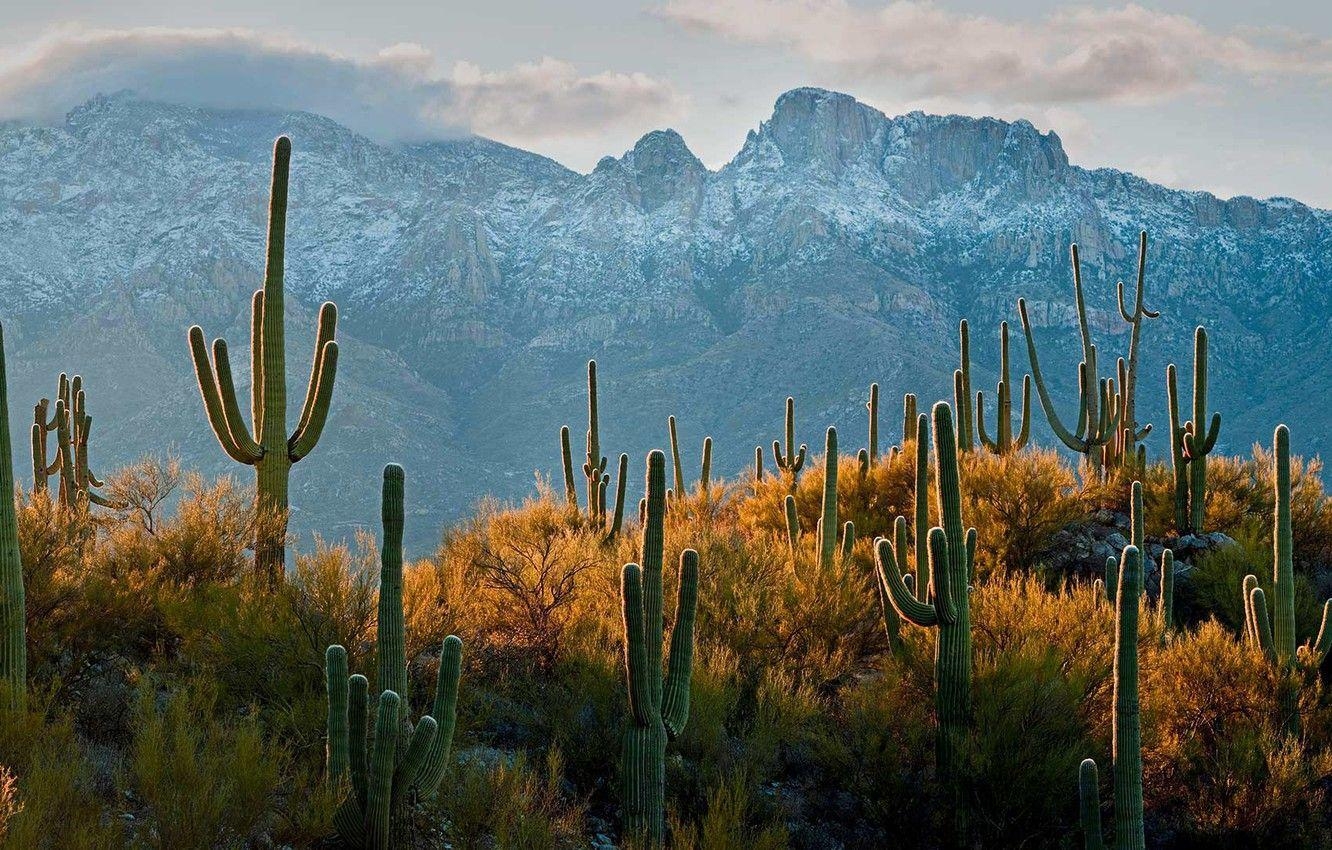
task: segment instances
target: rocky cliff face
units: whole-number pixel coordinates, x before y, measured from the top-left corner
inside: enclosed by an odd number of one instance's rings
[[[0,128],[0,289],[11,350],[12,414],[22,421],[62,368],[89,375],[102,466],[174,448],[190,465],[242,475],[212,443],[189,372],[184,329],[193,322],[244,345],[250,292],[260,281],[271,138],[284,131],[295,138],[288,258],[289,348],[293,375],[308,367],[316,304],[332,297],[344,310],[343,372],[325,442],[295,471],[293,499],[298,526],[332,533],[374,519],[376,470],[389,459],[408,466],[416,546],[431,544],[442,520],[465,511],[484,492],[513,496],[531,489],[533,471],[556,472],[558,425],[582,429],[582,362],[601,360],[605,446],[636,456],[665,442],[665,416],[677,413],[687,445],[715,435],[718,471],[736,471],[778,432],[784,395],[798,397],[799,438],[814,444],[826,423],[840,426],[849,450],[863,440],[863,394],[872,380],[884,386],[886,431],[897,430],[896,398],[910,390],[932,399],[950,394],[957,319],[972,319],[978,388],[992,384],[998,321],[1014,322],[1016,297],[1028,297],[1051,379],[1070,389],[1076,361],[1067,244],[1080,243],[1088,297],[1105,363],[1126,348],[1126,327],[1114,310],[1114,281],[1133,276],[1137,231],[1149,230],[1149,305],[1164,312],[1146,331],[1140,408],[1149,421],[1164,422],[1163,365],[1188,360],[1191,328],[1202,322],[1212,331],[1213,405],[1225,413],[1224,448],[1242,452],[1280,420],[1292,423],[1298,451],[1323,450],[1329,413],[1305,400],[1325,394],[1332,371],[1321,337],[1332,315],[1332,215],[1283,198],[1264,201],[1168,190],[1119,171],[1071,166],[1056,135],[1016,122],[914,113],[892,119],[842,94],[802,88],[785,94],[728,165],[710,173],[672,130],[650,132],[632,150],[582,176],[542,157],[477,138],[401,146],[381,146],[313,114],[200,110],[115,96],[88,102],[57,128]]]

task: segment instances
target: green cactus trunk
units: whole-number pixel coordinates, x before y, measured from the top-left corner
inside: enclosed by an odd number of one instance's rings
[[[996,431],[993,440],[986,431],[983,395],[979,390],[976,394],[976,412],[978,437],[981,445],[994,454],[1005,455],[1022,450],[1030,440],[1030,399],[1031,381],[1029,375],[1024,376],[1021,418],[1018,436],[1014,437],[1012,422],[1012,386],[1010,376],[1009,341],[1009,328],[1007,322],[1000,322],[1000,378],[996,389],[997,415]]]
[[[784,432],[785,440],[785,453],[783,450],[781,441],[773,440],[772,449],[775,467],[783,474],[787,476],[790,489],[794,491],[798,482],[799,474],[803,467],[808,447],[802,444],[796,449],[794,433],[794,398],[788,397],[785,403]]]
[[[1114,768],[1116,845],[1121,850],[1145,850],[1143,813],[1142,764],[1137,642],[1140,598],[1142,593],[1142,552],[1132,545],[1124,550],[1117,597],[1116,652],[1114,670],[1113,764]]]
[[[1079,780],[1080,822],[1084,837],[1084,850],[1104,850],[1099,792],[1099,775],[1096,763],[1093,759],[1085,759],[1080,765]]]
[[[869,422],[868,426],[867,465],[872,466],[877,462],[879,453],[878,442],[879,410],[879,387],[877,383],[871,383],[869,399],[866,404]]]
[[[694,627],[698,584],[698,556],[692,549],[681,554],[677,606],[666,669],[663,676],[663,579],[665,492],[665,457],[659,450],[647,456],[646,507],[641,548],[642,565],[626,564],[622,573],[622,609],[625,632],[625,661],[631,719],[624,735],[620,769],[624,834],[655,849],[665,845],[665,753],[667,742],[678,737],[686,726],[689,709]]]
[[[10,436],[6,362],[3,329],[0,325],[0,595],[0,680],[4,682],[6,703],[11,709],[22,710],[26,705],[26,610],[24,581],[14,496],[15,490]]]
[[[335,382],[338,352],[336,340],[336,308],[330,301],[320,308],[312,370],[300,419],[294,432],[288,436],[286,414],[284,268],[286,215],[291,147],[289,139],[280,136],[274,149],[264,284],[252,299],[251,348],[252,375],[250,428],[245,425],[238,402],[225,340],[214,340],[211,359],[200,326],[190,328],[189,341],[197,379],[208,420],[225,452],[237,461],[256,468],[256,507],[261,517],[255,542],[256,573],[271,585],[279,582],[284,572],[290,468],[314,449],[326,423]]]
[[[836,539],[838,528],[837,510],[838,468],[838,455],[837,436],[835,428],[829,427],[826,434],[825,453],[825,469],[820,528],[820,565],[826,567],[832,565],[837,547]]]
[[[955,374],[955,395],[957,446],[959,451],[966,452],[972,450],[974,427],[973,429],[969,326],[966,319],[961,319],[959,326],[959,367]]]
[[[975,552],[975,529],[963,529],[957,447],[950,407],[941,401],[933,410],[933,442],[938,510],[942,527],[931,528],[928,538],[930,580],[922,598],[918,598],[922,582],[917,575],[915,593],[907,586],[893,542],[883,538],[876,540],[875,559],[886,593],[900,617],[920,627],[936,627],[936,710],[938,721],[936,753],[940,782],[952,799],[945,816],[945,846],[965,846],[968,817],[962,751],[971,726],[971,696],[972,662],[968,584]]]

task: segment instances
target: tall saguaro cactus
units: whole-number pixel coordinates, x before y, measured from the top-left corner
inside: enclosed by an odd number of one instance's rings
[[[975,429],[973,425],[969,326],[966,319],[961,319],[959,326],[959,367],[954,374],[958,449],[964,452],[972,449]]]
[[[402,595],[404,475],[401,467],[391,463],[384,470],[382,497],[383,539],[381,553],[380,597],[377,618],[377,684],[380,688],[373,729],[367,729],[368,681],[363,675],[347,676],[347,658],[343,646],[329,646],[325,659],[328,706],[326,779],[336,787],[350,776],[349,794],[335,814],[334,825],[340,838],[352,847],[380,850],[391,847],[395,820],[408,796],[432,797],[436,793],[446,770],[456,722],[456,704],[461,667],[462,642],[455,636],[444,638],[432,710],[413,725],[409,720],[408,681]],[[366,744],[373,737],[373,749]]]
[[[1205,430],[1203,424],[1207,419],[1207,368],[1208,338],[1205,328],[1198,326],[1194,336],[1194,355],[1192,419],[1181,423],[1179,413],[1176,369],[1173,363],[1167,366],[1167,396],[1170,419],[1172,460],[1175,486],[1175,507],[1177,530],[1181,533],[1201,534],[1204,529],[1206,500],[1207,456],[1214,448],[1221,425],[1221,413],[1215,412]]]
[[[1106,402],[1110,395],[1108,382],[1097,375],[1097,350],[1091,339],[1083,291],[1080,263],[1077,245],[1072,245],[1070,250],[1074,282],[1075,302],[1082,348],[1082,359],[1078,367],[1079,409],[1074,428],[1068,428],[1058,414],[1043,378],[1025,300],[1019,299],[1018,308],[1026,340],[1032,375],[1043,410],[1055,436],[1071,449],[1082,454],[1087,464],[1097,468],[1102,460],[1100,448],[1115,437],[1118,427],[1118,416]]]
[[[836,428],[828,427],[826,434],[824,464],[824,480],[821,517],[818,525],[819,539],[819,562],[821,566],[826,567],[832,564],[837,550],[838,516],[837,510],[838,470],[839,459]]]
[[[320,308],[310,380],[296,429],[288,435],[284,308],[285,241],[291,142],[286,136],[278,138],[274,147],[264,287],[253,294],[251,336],[251,428],[245,425],[236,394],[226,342],[219,338],[213,342],[211,360],[202,328],[196,325],[189,329],[189,345],[207,417],[222,448],[233,460],[256,468],[258,510],[275,515],[276,528],[262,521],[256,545],[256,569],[260,576],[274,583],[282,575],[285,559],[285,542],[291,466],[313,451],[326,424],[336,377],[338,346],[335,340],[337,314],[336,305],[328,301]]]
[[[7,377],[3,330],[0,325],[0,677],[6,688],[5,698],[10,708],[21,709],[26,705],[26,679],[27,663],[26,648],[25,591],[14,495],[15,493],[7,395]]]
[[[665,754],[667,743],[681,735],[688,719],[698,584],[698,554],[690,549],[681,554],[676,610],[665,671],[663,675],[663,577],[665,494],[665,458],[659,450],[647,455],[646,506],[640,557],[642,564],[626,564],[622,573],[622,607],[625,636],[625,654],[630,716],[624,735],[621,768],[624,833],[654,848],[663,847],[665,838]]]
[[[866,452],[866,468],[877,464],[879,451],[878,439],[879,423],[879,387],[878,383],[872,383],[869,392],[869,398],[866,404],[868,416],[868,438]]]
[[[626,487],[627,454],[620,454],[613,507],[607,505],[611,478],[607,471],[608,458],[602,454],[599,426],[599,406],[596,360],[589,360],[587,365],[588,425],[585,436],[585,454],[582,468],[585,486],[587,520],[605,530],[607,541],[615,538],[620,532],[622,525]],[[560,432],[561,456],[566,502],[575,509],[579,507],[575,480],[569,426],[562,426]]]
[[[1288,670],[1294,669],[1302,654],[1311,667],[1319,667],[1332,645],[1332,598],[1325,602],[1321,627],[1311,646],[1299,647],[1296,633],[1289,435],[1288,427],[1283,424],[1274,429],[1273,470],[1275,503],[1273,539],[1273,611],[1269,621],[1265,594],[1254,575],[1247,576],[1242,584],[1246,635],[1251,642],[1259,646],[1272,662]],[[1289,730],[1299,730],[1298,702],[1292,693],[1283,709]]]
[[[1022,403],[1019,432],[1015,439],[1013,434],[1012,417],[1012,384],[1010,378],[1009,339],[1009,324],[1005,321],[1000,323],[1000,376],[996,394],[998,416],[995,435],[993,439],[986,433],[983,392],[976,391],[976,413],[978,436],[982,445],[994,454],[1004,455],[1019,451],[1028,443],[1030,432],[1030,400],[1031,380],[1029,375],[1023,376]]]
[[[939,724],[936,743],[938,768],[942,782],[953,798],[947,821],[952,834],[947,846],[964,846],[967,826],[962,759],[962,746],[971,724],[972,659],[968,584],[974,560],[976,533],[974,528],[963,530],[957,449],[951,409],[942,401],[933,408],[933,444],[938,510],[941,526],[932,528],[928,536],[929,581],[921,599],[921,577],[917,576],[915,593],[905,583],[892,541],[880,537],[875,543],[875,560],[888,597],[901,618],[916,625],[936,629],[936,710]]]
[[[1143,319],[1158,319],[1161,312],[1148,309],[1145,305],[1145,268],[1148,237],[1145,230],[1139,233],[1139,245],[1134,307],[1131,312],[1126,306],[1124,285],[1121,280],[1117,285],[1117,302],[1120,316],[1131,327],[1128,352],[1119,386],[1119,400],[1120,420],[1116,438],[1107,445],[1107,459],[1117,463],[1139,462],[1138,445],[1151,431],[1151,424],[1139,426],[1136,416],[1136,390]]]
[[[1143,812],[1142,762],[1138,670],[1138,627],[1143,578],[1141,551],[1131,544],[1123,550],[1116,599],[1116,625],[1114,675],[1114,713],[1112,721],[1116,850],[1145,850],[1145,839]],[[1096,763],[1090,758],[1082,762],[1079,779],[1084,846],[1089,849],[1104,847],[1101,829]]]

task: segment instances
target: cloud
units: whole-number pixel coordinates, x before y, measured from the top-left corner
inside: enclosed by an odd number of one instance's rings
[[[581,74],[572,64],[551,58],[492,72],[462,61],[444,73],[436,56],[418,44],[398,44],[367,57],[343,55],[296,41],[240,29],[168,29],[79,30],[67,28],[51,32],[8,61],[0,61],[0,118],[52,122],[92,95],[129,89],[146,98],[210,107],[296,109],[319,113],[376,138],[401,139],[437,138],[471,131],[525,145],[624,130],[643,132],[682,114],[687,101],[669,84],[640,73]]]
[[[1332,78],[1332,42],[1277,28],[1213,31],[1188,16],[1154,11],[1132,4],[1117,8],[1082,7],[1060,10],[1036,21],[1008,21],[985,15],[956,13],[926,1],[900,0],[875,7],[853,6],[843,0],[668,0],[656,13],[688,28],[740,42],[782,46],[814,62],[858,79],[888,79],[905,84],[913,97],[988,97],[1021,104],[1066,104],[1103,101],[1130,103],[1159,102],[1203,90],[1212,74],[1232,71],[1251,76],[1298,75]]]

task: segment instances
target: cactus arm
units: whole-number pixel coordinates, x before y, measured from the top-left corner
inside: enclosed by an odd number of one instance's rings
[[[798,546],[800,534],[799,522],[795,497],[788,494],[784,501],[784,509],[788,542],[791,553],[794,555]]]
[[[920,627],[930,627],[938,624],[938,617],[934,606],[918,599],[905,585],[891,542],[883,537],[876,539],[874,548],[876,568],[887,594],[887,598],[900,617]]]
[[[318,442],[328,417],[335,383],[338,358],[338,344],[334,341],[329,341],[324,344],[323,356],[319,362],[318,374],[311,376],[310,391],[313,397],[308,417],[288,441],[288,453],[292,462],[297,462],[309,454]]]
[[[318,315],[316,337],[309,382],[295,434],[305,430],[310,420],[319,392],[324,370],[323,365],[327,352],[327,344],[334,341],[336,333],[337,311],[336,305],[331,302],[325,302],[321,307]]]
[[[941,625],[952,626],[957,623],[957,610],[955,593],[959,592],[954,586],[953,578],[950,574],[950,546],[943,528],[935,527],[930,530],[927,544],[933,585],[931,591],[933,597],[936,614]],[[960,592],[965,593],[966,589],[962,588]]]
[[[866,405],[869,420],[868,431],[868,444],[867,449],[869,462],[871,465],[877,461],[878,453],[879,385],[873,382],[870,387],[870,395]]]
[[[1202,444],[1201,450],[1202,454],[1207,454],[1212,451],[1219,435],[1219,430],[1221,426],[1222,417],[1220,412],[1214,412],[1205,438]]]
[[[224,404],[210,360],[202,329],[197,325],[190,328],[189,339],[197,381],[204,404],[207,417],[217,439],[225,452],[234,460],[242,464],[253,465],[261,459],[262,453],[247,449],[254,442],[252,438],[244,447],[236,441],[230,428],[224,409]]]
[[[702,457],[700,481],[700,492],[706,497],[709,489],[711,474],[711,467],[712,449],[713,445],[712,438],[709,436],[704,439],[702,451]]]
[[[682,494],[686,492],[684,483],[682,466],[677,433],[677,420],[672,414],[668,419],[669,442],[672,461],[674,484],[674,491]]]
[[[1244,616],[1244,636],[1247,642],[1253,645],[1258,645],[1259,640],[1257,624],[1252,603],[1252,590],[1258,587],[1258,579],[1252,574],[1247,574],[1243,580],[1242,585],[1242,604]]]
[[[625,634],[625,659],[628,687],[629,708],[636,725],[646,725],[651,723],[655,714],[648,677],[652,673],[648,665],[643,602],[643,574],[638,564],[626,564],[622,571],[621,584],[622,612]]]
[[[404,522],[404,471],[398,464],[389,464],[384,467],[381,503],[382,527],[381,566],[377,622],[377,687],[401,698],[404,712],[406,707],[408,680],[403,621],[403,550],[402,545]]]
[[[1270,659],[1275,661],[1277,657],[1271,621],[1268,614],[1265,593],[1261,587],[1254,587],[1250,594],[1250,602],[1259,646]]]
[[[1066,446],[1076,451],[1085,451],[1084,441],[1066,428],[1054,407],[1052,399],[1043,379],[1033,335],[1024,299],[1019,299],[1018,305],[1031,367],[1031,376],[1035,384],[1039,400],[1053,432]],[[1084,386],[1080,391],[1080,404],[1078,420],[1081,424],[1088,415],[1087,392]],[[1083,431],[1080,423],[1078,430]]]
[[[1320,666],[1332,647],[1332,599],[1325,601],[1319,629],[1312,647],[1314,666]]]
[[[369,777],[369,767],[367,743],[368,739],[368,680],[359,673],[348,678],[348,738],[349,746],[348,763],[357,809],[362,811],[366,805]]]
[[[427,715],[420,718],[412,732],[405,751],[399,758],[397,767],[394,771],[391,789],[391,800],[400,801],[405,800],[408,789],[414,787],[429,755],[439,731],[437,721],[432,717]]]
[[[1084,838],[1084,850],[1104,850],[1099,794],[1099,778],[1096,762],[1088,757],[1080,764],[1079,775],[1080,822]]]
[[[568,505],[576,509],[578,505],[578,498],[574,478],[570,437],[570,431],[567,425],[560,428],[561,455],[565,488],[566,501]]]
[[[348,723],[348,670],[346,649],[340,645],[330,645],[326,651],[325,668],[328,709],[326,727],[326,781],[330,787],[336,787],[344,778],[349,766]]]
[[[1002,450],[998,442],[990,438],[986,431],[984,406],[983,401],[983,391],[976,391],[976,406],[977,432],[981,445],[994,454],[1001,454]]]
[[[686,549],[681,554],[676,610],[673,623],[661,711],[668,738],[673,740],[683,733],[689,714],[695,620],[697,606],[699,562],[696,550]]]
[[[403,709],[401,697],[392,690],[384,690],[380,695],[377,715],[375,741],[368,780],[365,811],[365,829],[371,850],[387,850],[391,845],[391,821],[393,777],[397,751],[399,719]]]
[[[1031,412],[1030,406],[1031,398],[1031,375],[1024,375],[1023,382],[1021,417],[1019,434],[1013,445],[1013,451],[1019,451],[1026,447],[1030,438]]]
[[[462,642],[456,635],[450,635],[443,640],[434,700],[430,714],[439,726],[415,783],[418,790],[426,798],[434,796],[446,772],[456,725],[456,707],[461,670]]]
[[[846,521],[843,525],[843,529],[840,554],[843,560],[848,560],[853,556],[855,540],[855,527],[853,521]]]
[[[258,434],[263,418],[263,406],[264,402],[263,389],[264,384],[263,357],[264,290],[257,289],[252,296],[251,335],[251,421],[254,432]]]
[[[785,460],[781,453],[780,440],[774,440],[772,444],[772,448],[774,463],[778,470],[783,471],[787,470]]]

